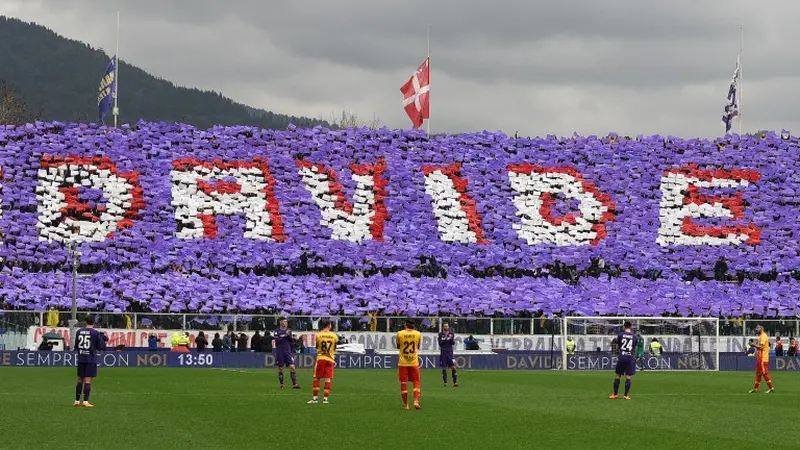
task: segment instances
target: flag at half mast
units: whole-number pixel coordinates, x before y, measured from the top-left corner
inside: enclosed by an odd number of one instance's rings
[[[722,118],[722,121],[725,125],[726,133],[731,130],[733,119],[739,116],[740,112],[739,107],[739,95],[740,69],[740,56],[737,57],[736,66],[731,81],[728,92],[727,101]]]
[[[100,82],[97,100],[99,121],[102,122],[107,115],[112,111],[116,94],[116,56],[111,58],[111,59]]]
[[[430,118],[429,105],[430,76],[429,57],[424,62],[404,85],[399,89],[404,97],[403,103],[405,111],[411,120],[415,128],[421,127],[425,119]]]

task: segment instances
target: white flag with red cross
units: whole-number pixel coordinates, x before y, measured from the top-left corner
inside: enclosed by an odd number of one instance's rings
[[[404,97],[403,104],[405,110],[412,122],[415,128],[419,128],[423,124],[424,120],[429,118],[429,102],[430,78],[429,57],[423,63],[405,84],[400,89]]]

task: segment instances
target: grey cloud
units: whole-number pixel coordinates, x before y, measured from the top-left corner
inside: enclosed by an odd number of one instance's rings
[[[466,50],[475,45],[491,46],[495,52],[504,53],[507,47],[534,46],[539,41],[556,38],[580,39],[588,43],[594,41],[617,42],[631,40],[649,41],[670,39],[693,40],[714,40],[735,33],[722,19],[719,7],[713,16],[697,14],[698,8],[681,11],[681,2],[670,2],[670,8],[641,6],[652,2],[608,1],[558,1],[475,2],[464,8],[464,2],[446,1],[427,2],[422,0],[404,2],[393,7],[362,7],[368,2],[352,1],[329,2],[324,6],[309,8],[302,3],[294,2],[266,18],[265,29],[275,41],[293,52],[316,58],[324,58],[374,69],[393,69],[399,67],[408,56],[424,51],[426,22],[433,23],[434,52],[438,58],[445,58],[455,50]],[[614,4],[627,6],[615,9]]]
[[[618,132],[720,135],[719,117],[738,48],[738,23],[747,22],[747,44],[744,63],[746,125],[775,129],[800,119],[793,96],[800,64],[794,55],[793,43],[800,37],[793,19],[800,11],[798,2],[775,0],[769,5],[781,14],[766,14],[762,6],[743,0],[725,2],[613,0],[501,0],[494,2],[469,2],[450,0],[369,1],[365,0],[314,1],[138,0],[134,2],[87,0],[18,1],[0,0],[0,7],[13,4],[24,20],[40,21],[60,33],[107,47],[114,30],[114,13],[119,6],[123,15],[122,59],[179,84],[219,90],[243,102],[289,114],[323,115],[337,108],[355,109],[363,118],[378,114],[389,126],[408,127],[408,121],[400,106],[399,87],[425,57],[425,31],[432,22],[433,112],[434,131],[504,130],[510,134],[554,134]]]
[[[188,77],[191,82],[206,85],[215,83],[233,81],[243,83],[254,83],[269,80],[275,81],[289,78],[304,69],[300,61],[285,58],[281,50],[272,46],[267,42],[260,42],[262,34],[232,16],[219,23],[205,27],[186,26],[167,22],[161,19],[149,22],[147,29],[137,41],[135,46],[125,43],[130,48],[121,54],[123,59],[161,76],[180,82]],[[175,38],[166,41],[171,32]],[[249,43],[245,46],[240,45],[241,41]],[[226,36],[221,40],[220,35]]]
[[[333,2],[264,2],[238,1],[235,8],[217,1],[183,1],[161,2],[148,0],[139,2],[131,12],[137,17],[150,20],[156,17],[178,23],[192,23],[198,26],[221,21],[233,16],[262,29],[266,37],[291,54],[374,70],[393,70],[407,66],[409,60],[416,60],[425,50],[426,22],[434,23],[434,53],[446,68],[451,54],[466,52],[475,47],[488,47],[492,53],[514,60],[514,54],[508,51],[523,46],[535,47],[540,41],[565,38],[590,44],[594,41],[611,42],[619,46],[627,40],[657,44],[664,40],[679,44],[705,42],[709,45],[736,34],[729,21],[725,21],[727,9],[684,1],[670,2],[668,8],[657,3],[622,1],[521,1],[477,2],[464,8],[464,2],[441,0],[434,2],[415,0],[395,3],[348,0]],[[475,58],[477,67],[481,59]]]

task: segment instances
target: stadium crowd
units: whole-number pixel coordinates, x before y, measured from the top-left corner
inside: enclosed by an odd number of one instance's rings
[[[744,317],[794,317],[800,290],[797,250],[796,227],[797,139],[776,135],[729,137],[713,140],[621,136],[523,139],[485,133],[428,139],[419,132],[314,129],[271,132],[240,127],[197,130],[187,126],[145,123],[115,131],[90,126],[49,123],[0,130],[3,201],[0,306],[9,310],[70,307],[71,255],[60,241],[75,238],[75,227],[62,224],[81,220],[78,295],[80,309],[123,313],[194,312],[207,317],[228,314],[346,315],[351,330],[363,328],[376,315],[499,317],[552,317],[565,314],[610,315],[723,316],[731,329]],[[659,193],[660,171],[700,162],[709,172],[689,168],[677,175],[692,178],[710,193],[714,174],[727,181],[718,188],[729,198],[685,190],[689,203],[712,206],[723,212],[696,215],[701,230],[695,247],[660,245],[667,210]],[[522,231],[530,218],[519,202],[531,193],[514,184],[533,169],[519,162],[530,161],[543,167],[575,167],[579,172],[553,172],[567,175],[585,190],[577,194],[557,185],[538,212],[551,223],[538,231],[567,231],[579,243],[568,247],[554,241],[533,242]],[[240,193],[261,183],[280,204],[280,214],[265,196],[264,210],[250,211],[243,203],[260,201],[258,195]],[[592,196],[604,202],[603,217],[582,217]],[[186,213],[194,201],[206,201],[210,212],[197,221]],[[125,219],[106,229],[104,212],[117,207]],[[103,183],[128,191],[117,204]],[[461,195],[456,203],[447,203],[447,182]],[[519,167],[509,190],[508,171],[516,163]],[[643,208],[660,208],[662,216],[642,214]],[[226,337],[230,348],[238,348],[240,337]],[[352,182],[335,171],[350,167]],[[174,170],[171,176],[156,171],[165,164]],[[722,226],[729,212],[739,222]],[[83,187],[63,188],[65,179]],[[757,229],[749,220],[772,225]],[[590,227],[576,232],[567,225]]]

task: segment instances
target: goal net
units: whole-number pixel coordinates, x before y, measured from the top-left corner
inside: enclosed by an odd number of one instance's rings
[[[563,359],[562,368],[569,370],[614,370],[618,358],[617,335],[622,332],[624,323],[628,320],[632,325],[632,331],[639,336],[642,343],[636,354],[637,370],[719,370],[719,319],[700,317],[687,318],[679,317],[565,317],[562,329],[562,349]]]

